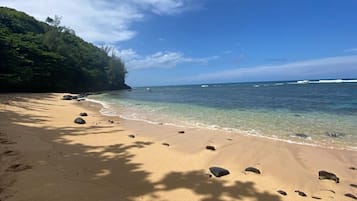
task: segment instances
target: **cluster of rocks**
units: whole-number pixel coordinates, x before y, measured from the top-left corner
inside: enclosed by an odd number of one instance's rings
[[[318,178],[321,180],[331,180],[335,182],[335,183],[339,183],[340,181],[339,177],[336,176],[336,174],[323,170],[322,170],[318,172]],[[229,170],[225,169],[225,168],[213,166],[213,167],[208,168],[211,174],[206,174],[211,178],[213,174],[216,177],[220,177],[225,176],[230,174]],[[261,172],[258,168],[252,167],[247,167],[244,172],[251,172],[257,174],[261,174]],[[303,197],[307,197],[306,193],[300,190],[295,190],[294,192]],[[280,189],[276,191],[278,192],[277,193],[283,196],[287,196],[289,194],[285,191]],[[347,193],[343,195],[345,196],[353,199],[357,199],[357,198],[354,194],[350,193]],[[319,200],[323,198],[321,198],[316,196],[311,196],[311,198]],[[357,184],[350,184],[351,187],[357,188]],[[334,191],[331,192],[335,193]]]
[[[80,101],[84,100],[84,98],[88,95],[84,94],[79,94],[81,95],[64,95],[62,98],[62,100],[75,100]]]

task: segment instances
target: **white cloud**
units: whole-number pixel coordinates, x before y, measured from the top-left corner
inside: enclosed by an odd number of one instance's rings
[[[175,67],[180,64],[185,63],[198,63],[202,64],[206,63],[211,60],[219,58],[216,56],[209,57],[203,58],[197,58],[185,57],[183,53],[179,52],[168,52],[170,51],[162,52],[160,51],[150,55],[144,56],[138,55],[134,50],[130,49],[126,49],[124,50],[115,50],[115,54],[124,60],[127,68],[131,70],[147,69],[152,68],[171,68]]]
[[[100,0],[96,1],[90,0],[77,0],[73,1],[65,0],[58,1],[52,0],[1,0],[0,5],[10,7],[27,13],[33,16],[39,20],[44,21],[48,16],[52,17],[55,15],[62,16],[62,25],[67,26],[75,30],[76,34],[88,41],[93,42],[97,42],[112,43],[132,39],[137,33],[135,30],[131,29],[131,25],[135,22],[143,20],[146,14],[151,12],[156,14],[165,15],[180,13],[188,9],[191,5],[185,0]]]
[[[332,57],[310,60],[301,61],[278,65],[264,65],[252,67],[247,67],[208,73],[199,74],[181,79],[181,81],[193,82],[212,81],[253,81],[270,80],[309,79],[326,78],[353,77],[357,77],[357,55],[349,56]]]

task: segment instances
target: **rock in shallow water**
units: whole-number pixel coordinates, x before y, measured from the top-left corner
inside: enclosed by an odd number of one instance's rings
[[[217,177],[218,177],[224,176],[229,174],[231,173],[227,170],[223,168],[219,167],[210,167],[209,169],[212,174]]]
[[[308,138],[309,136],[303,133],[296,133],[295,136],[302,138]]]
[[[319,171],[319,179],[322,180],[326,179],[328,180],[332,180],[336,182],[337,183],[339,183],[339,178],[333,173],[322,170],[323,171]]]
[[[333,131],[330,131],[332,132],[328,132],[325,134],[329,137],[336,138],[340,138],[346,136],[344,135],[346,134],[337,132]]]
[[[75,123],[80,124],[84,124],[87,122],[85,120],[79,117],[75,119],[74,122]]]

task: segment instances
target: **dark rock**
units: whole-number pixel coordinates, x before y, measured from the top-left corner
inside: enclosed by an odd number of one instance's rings
[[[345,134],[343,133],[341,133],[333,131],[332,132],[328,132],[325,134],[329,137],[336,138],[340,138],[345,136]]]
[[[78,99],[78,96],[72,96],[72,100],[74,100]]]
[[[183,134],[186,132],[184,131],[178,131],[178,133]]]
[[[1,139],[0,137],[0,144],[8,144],[6,145],[16,144],[16,142],[13,142],[6,139]]]
[[[131,134],[132,135],[128,135],[128,137],[133,138],[135,138],[135,135]]]
[[[351,187],[357,188],[357,184],[350,184]]]
[[[206,145],[206,149],[214,151],[217,149],[213,146],[208,145],[207,147]]]
[[[343,194],[346,195],[344,196],[357,200],[357,197],[354,195],[350,193]]]
[[[13,165],[12,165],[5,170],[7,171],[16,172],[23,171],[29,169],[33,168],[32,167],[28,165],[20,164],[15,164]]]
[[[332,173],[322,170],[323,171],[319,171],[319,179],[321,180],[326,179],[336,181],[334,182],[339,183],[339,178],[333,173]]]
[[[166,146],[170,146],[170,144],[166,143],[162,143],[162,145]]]
[[[296,133],[295,136],[302,138],[306,138],[310,136],[307,135],[302,133]]]
[[[231,173],[227,170],[223,168],[219,167],[210,167],[209,169],[212,174],[217,177],[218,177],[224,176],[229,174]]]
[[[299,196],[306,197],[307,195],[303,192],[299,190],[295,190],[296,194],[297,192]]]
[[[300,114],[294,114],[294,116],[298,117],[302,117],[301,116]]]
[[[351,170],[357,170],[357,168],[353,167],[348,168]]]
[[[85,120],[79,117],[75,119],[74,122],[75,123],[80,124],[84,124],[87,122]]]
[[[70,95],[64,95],[62,99],[63,100],[72,100],[72,96]]]
[[[322,198],[316,196],[312,196],[313,199],[316,199],[321,200]]]
[[[206,175],[210,178],[212,177],[212,175],[207,173]]]
[[[285,196],[288,194],[286,192],[282,190],[278,190],[277,192],[282,195]]]
[[[249,167],[245,169],[245,171],[252,172],[257,174],[261,174],[260,170],[256,168],[253,167]]]
[[[88,116],[88,114],[84,112],[80,113],[80,116]]]
[[[3,154],[9,156],[13,156],[17,155],[17,152],[10,150],[6,150],[8,151],[3,152]]]
[[[112,120],[108,120],[109,123],[113,124],[115,122]]]

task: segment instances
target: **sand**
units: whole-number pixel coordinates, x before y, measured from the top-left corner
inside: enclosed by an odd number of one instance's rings
[[[0,94],[0,201],[15,201],[76,201],[80,200],[97,201],[145,200],[190,201],[202,200],[206,201],[241,200],[273,201],[313,200],[312,195],[327,200],[354,200],[343,195],[349,192],[357,197],[357,189],[350,184],[357,184],[357,171],[349,168],[357,166],[357,152],[294,144],[235,133],[201,129],[183,128],[164,125],[155,125],[137,121],[132,121],[101,115],[99,105],[84,101],[65,101],[60,98],[65,94],[50,94]],[[318,180],[318,170],[324,170],[335,173],[341,180],[338,184],[330,180]],[[222,177],[209,177],[211,165],[229,169],[230,174]],[[80,125],[72,122],[82,112],[87,112],[86,124]],[[250,166],[257,168],[261,171],[260,175],[243,171]],[[204,149],[208,144],[216,147],[215,151]],[[294,190],[303,191],[308,197],[299,196]],[[284,190],[288,196],[278,195],[277,190]],[[184,129],[183,135],[177,132]],[[128,137],[133,134],[135,138]]]

